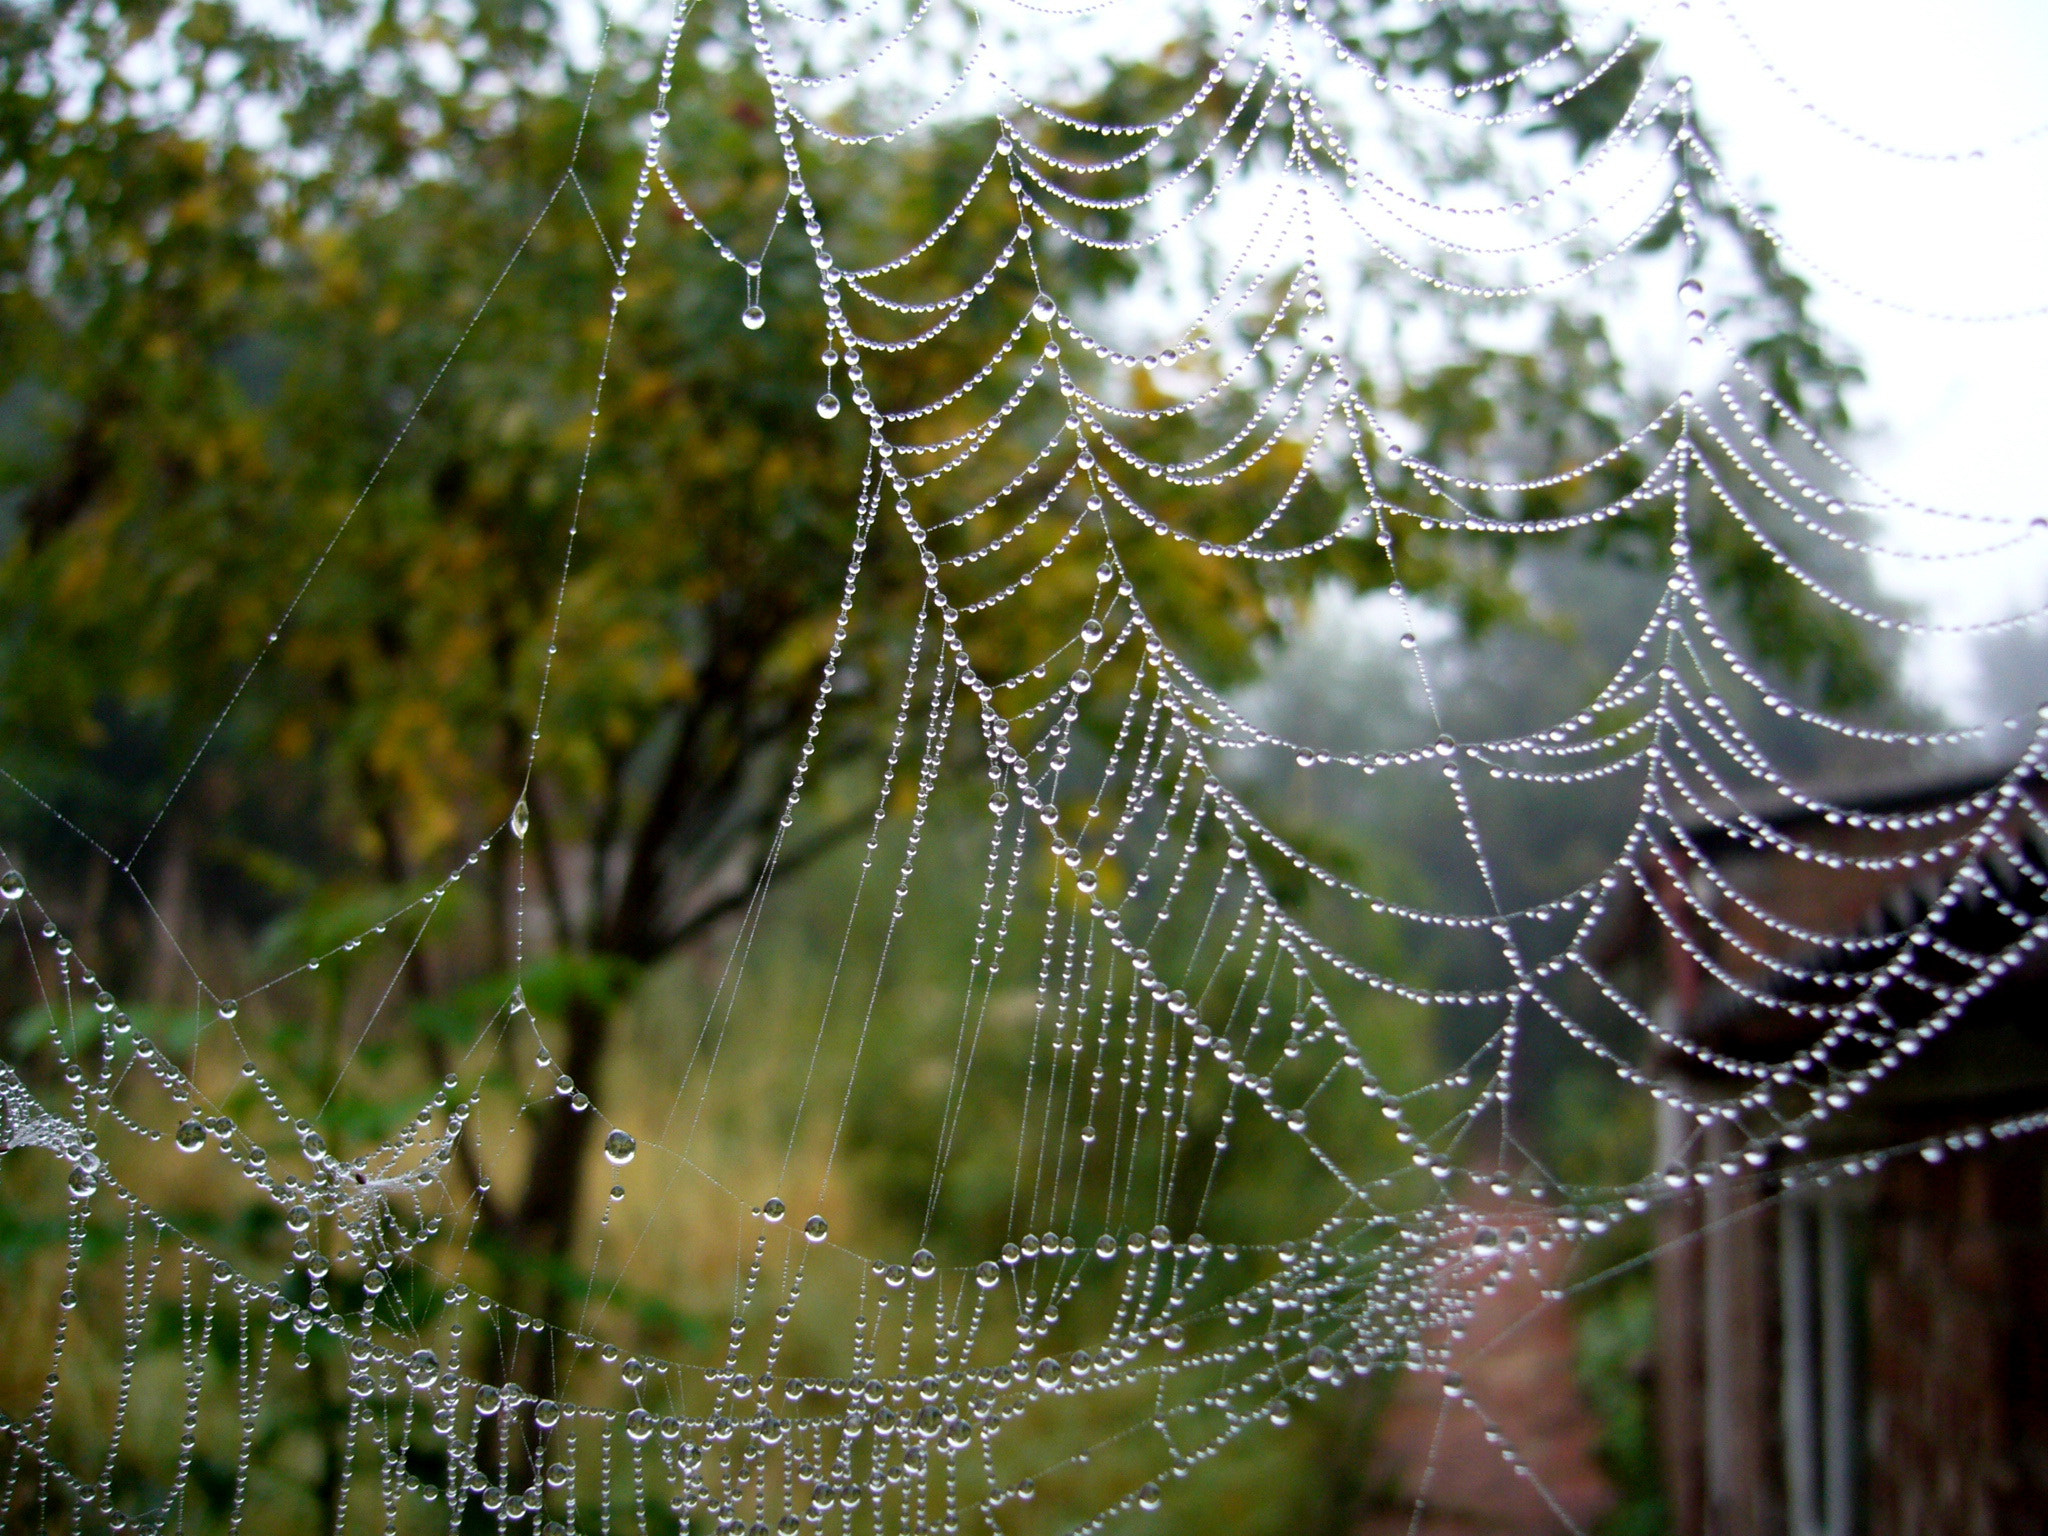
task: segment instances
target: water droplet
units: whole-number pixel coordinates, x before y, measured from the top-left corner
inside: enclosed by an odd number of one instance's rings
[[[1499,1251],[1501,1245],[1498,1230],[1490,1226],[1481,1226],[1475,1230],[1472,1240],[1473,1251],[1482,1256],[1489,1256]]]
[[[625,1420],[625,1432],[629,1440],[636,1445],[643,1444],[653,1435],[655,1425],[653,1417],[646,1409],[636,1408],[628,1413]]]
[[[301,1133],[300,1142],[303,1153],[308,1159],[319,1160],[325,1156],[327,1148],[324,1138],[317,1130],[308,1129]]]
[[[750,330],[760,330],[765,323],[765,312],[759,304],[750,304],[743,311],[740,318],[743,326]]]
[[[514,837],[521,840],[525,838],[530,824],[529,807],[523,794],[512,808],[509,825]]]
[[[1316,1345],[1308,1351],[1306,1363],[1309,1374],[1317,1380],[1328,1380],[1336,1374],[1337,1364],[1337,1356],[1328,1346]]]
[[[1075,671],[1068,685],[1075,694],[1086,693],[1092,686],[1092,676],[1086,669]]]
[[[918,1279],[928,1279],[936,1273],[937,1265],[936,1257],[930,1250],[921,1248],[913,1254],[910,1265],[911,1273]]]
[[[763,1204],[761,1213],[764,1219],[771,1223],[779,1223],[784,1219],[786,1212],[785,1202],[779,1197],[771,1197]]]
[[[1137,1494],[1137,1502],[1140,1508],[1147,1511],[1156,1510],[1162,1502],[1161,1491],[1156,1483],[1148,1482],[1140,1487]]]
[[[1103,1233],[1095,1242],[1094,1249],[1096,1256],[1103,1261],[1109,1261],[1115,1258],[1120,1245],[1116,1237],[1109,1233]]]
[[[1050,295],[1040,293],[1034,301],[1031,310],[1033,317],[1041,322],[1050,322],[1057,312],[1057,305]]]
[[[891,1289],[899,1289],[906,1283],[906,1272],[904,1266],[897,1264],[890,1264],[883,1269],[882,1276],[885,1284]]]
[[[609,1133],[604,1142],[604,1154],[611,1163],[622,1166],[631,1162],[636,1154],[637,1146],[635,1139],[626,1131],[615,1129]]]
[[[822,1215],[814,1215],[806,1221],[803,1229],[805,1238],[813,1244],[825,1241],[829,1233],[828,1223]]]
[[[818,414],[822,419],[831,420],[840,413],[841,403],[835,394],[827,391],[818,398],[816,408]]]
[[[422,1387],[430,1387],[439,1379],[440,1369],[438,1358],[431,1349],[419,1349],[409,1357],[407,1365],[408,1376],[415,1385]]]
[[[207,1141],[207,1132],[202,1123],[195,1119],[182,1122],[177,1129],[174,1139],[175,1144],[180,1151],[186,1153],[196,1153]]]
[[[234,999],[226,999],[219,1003],[216,1010],[218,1017],[223,1021],[231,1021],[239,1015],[239,1005]]]
[[[286,1228],[295,1233],[303,1233],[311,1227],[313,1220],[313,1215],[309,1207],[303,1204],[290,1207],[285,1218]]]
[[[983,1289],[991,1289],[999,1283],[1001,1271],[998,1265],[992,1260],[985,1260],[976,1267],[976,1283]]]
[[[0,876],[0,897],[10,902],[17,900],[25,893],[25,882],[17,871],[10,869]]]

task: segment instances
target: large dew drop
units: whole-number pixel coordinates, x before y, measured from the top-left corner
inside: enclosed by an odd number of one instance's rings
[[[814,1243],[824,1242],[829,1233],[829,1228],[826,1219],[821,1215],[814,1215],[806,1221],[803,1231],[806,1239]]]
[[[818,416],[829,421],[840,413],[841,403],[836,395],[828,391],[818,398],[816,405]]]
[[[607,1135],[604,1144],[604,1155],[612,1164],[622,1166],[629,1163],[634,1159],[637,1149],[636,1139],[624,1130],[615,1129]]]
[[[17,871],[10,869],[0,875],[0,897],[10,902],[17,900],[25,893],[25,881]]]
[[[510,814],[509,825],[514,837],[521,840],[525,838],[530,825],[530,815],[526,798],[522,795],[515,804]]]
[[[178,1149],[185,1153],[195,1153],[206,1143],[207,1135],[205,1127],[196,1119],[183,1121],[176,1130],[174,1141]]]

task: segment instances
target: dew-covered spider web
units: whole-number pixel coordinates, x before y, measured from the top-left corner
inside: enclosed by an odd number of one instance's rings
[[[0,1061],[0,1165],[59,1167],[62,1189],[18,1220],[53,1223],[66,1257],[9,1298],[44,1350],[0,1426],[0,1509],[33,1530],[267,1529],[279,1478],[326,1479],[334,1530],[889,1531],[1167,1529],[1212,1471],[1361,1381],[1424,1380],[1546,1499],[1542,1478],[1455,1370],[1455,1347],[1484,1295],[1539,1269],[1549,1303],[1588,1283],[1579,1248],[1698,1191],[1838,1179],[2048,1128],[2036,1113],[1880,1149],[1831,1150],[1830,1127],[1915,1063],[2048,944],[2039,719],[1887,723],[1831,710],[1773,667],[1735,595],[1744,570],[1874,639],[2022,627],[2039,615],[1911,612],[1852,575],[1868,560],[1981,572],[2037,555],[2043,531],[2023,513],[1921,505],[1857,469],[1832,422],[1789,390],[1754,273],[1786,267],[1852,287],[1796,253],[1693,120],[1693,93],[1631,25],[1592,20],[1500,75],[1453,84],[1392,72],[1325,0],[1205,8],[687,3],[646,38],[608,31],[600,71],[649,40],[642,158],[623,227],[605,228],[566,166],[547,216],[577,218],[616,274],[609,291],[560,294],[612,338],[680,243],[708,244],[728,266],[729,332],[817,332],[816,411],[859,478],[839,602],[770,840],[647,1082],[583,1076],[555,996],[528,976],[557,944],[542,901],[540,754],[603,723],[553,707],[588,652],[555,647],[591,507],[580,484],[561,498],[558,583],[517,749],[526,786],[417,893],[264,970],[184,967],[203,1027],[175,1040],[101,979],[21,853],[0,880],[8,938],[40,992],[34,1046],[60,1064],[41,1078]],[[1554,717],[1473,734],[1430,637],[1444,569],[1609,536],[1631,547],[1644,600],[1595,684]],[[441,1079],[394,1131],[349,1119],[346,1059],[325,1102],[277,1076],[243,1029],[360,954],[383,957],[359,1037],[415,985],[435,928],[496,858],[514,871],[513,981],[442,1008]],[[1441,432],[1391,372],[1458,320],[1543,355],[1516,315],[1638,265],[1653,273],[1640,327],[1669,387],[1615,395],[1607,433],[1485,416]],[[1204,660],[1203,623],[1321,561],[1371,597],[1425,727],[1366,748],[1284,728]],[[720,66],[755,78],[782,156],[771,218],[737,228],[704,211],[712,151],[681,137],[680,71],[716,19],[749,44]],[[1587,1183],[1544,1167],[1517,1113],[1559,1049],[1657,1111],[1665,1145],[1632,1181]],[[589,1214],[546,1285],[516,1287],[485,1211],[492,1170],[573,1116],[563,1181],[596,1181]],[[1384,868],[1328,855],[1303,810],[1380,790],[1463,849],[1462,902],[1422,903]],[[1560,862],[1548,888],[1502,868],[1509,793],[1625,808],[1591,872]],[[817,165],[879,188],[927,173],[926,134],[979,135],[978,169],[886,238],[812,194]],[[1973,787],[1943,803],[1858,810],[1781,763],[1808,741],[1893,782],[1976,749]],[[847,1147],[859,1104],[936,1094],[936,1135],[880,1173]],[[1914,891],[1885,921],[1844,927],[1741,879],[1732,850],[1850,892],[1831,912]],[[332,1401],[329,1462],[276,1472],[281,1404],[316,1376]],[[1176,61],[1134,114],[1075,61],[1118,48]],[[1641,960],[1683,968],[1748,1034],[1692,1030]],[[1417,142],[1511,166],[1486,198],[1418,173]],[[782,863],[831,828],[845,857],[794,919]],[[896,1051],[906,968],[947,1024],[929,1060]],[[815,263],[803,311],[762,288],[765,265],[792,241]],[[1384,1022],[1441,1019],[1459,1059],[1421,1069]],[[882,1177],[922,1227],[866,1224],[843,1190]],[[247,662],[255,677],[330,569],[320,553]],[[1852,136],[1860,152],[1922,160],[2032,152],[2033,135],[1971,152]],[[689,1294],[625,1297],[615,1277],[657,1249]],[[1063,289],[1089,259],[1141,274],[1114,305]],[[1562,153],[1574,103],[1620,91],[1596,142]],[[1906,293],[1875,298],[1970,326],[2027,320]],[[949,1220],[962,1180],[995,1190],[1000,1232]],[[585,466],[613,417],[604,363],[588,379]],[[725,1158],[717,1126],[765,1125],[769,1155]],[[876,723],[842,762],[833,730],[852,694]],[[793,923],[824,980],[798,987],[783,972]],[[194,1173],[215,1198],[245,1225],[195,1217]],[[118,880],[136,859],[75,826]],[[639,1330],[666,1305],[715,1323]]]

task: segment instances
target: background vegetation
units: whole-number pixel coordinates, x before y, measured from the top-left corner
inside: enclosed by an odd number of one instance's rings
[[[403,996],[372,1007],[404,943],[397,933],[262,995],[227,1039],[195,974],[250,979],[288,968],[440,882],[448,862],[503,824],[526,783],[526,731],[550,660],[549,727],[527,797],[535,909],[524,987],[560,1064],[623,1121],[665,1125],[734,915],[757,877],[820,680],[861,481],[857,428],[815,414],[822,332],[809,253],[792,234],[771,118],[734,9],[706,9],[684,51],[669,136],[678,185],[708,226],[760,263],[764,329],[739,327],[744,280],[679,212],[651,219],[609,356],[603,429],[582,462],[611,257],[638,164],[656,42],[621,23],[594,77],[564,62],[562,15],[530,0],[243,8],[217,0],[3,0],[0,43],[0,842],[135,1019],[233,1102],[244,1048],[348,1144],[375,1145],[453,1072],[523,1082],[528,1062],[478,1045],[477,1017],[509,988],[515,872],[503,838],[443,901],[399,970]],[[550,1319],[585,1313],[640,1348],[690,1351],[713,1336],[731,1260],[722,1196],[687,1177],[656,1190],[657,1224],[595,1280],[580,1262],[607,1210],[588,1117],[558,1100],[508,1145],[466,1142],[458,1173],[477,1197],[474,1253],[498,1294]],[[902,539],[878,535],[820,756],[819,817],[782,861],[789,888],[756,948],[774,985],[752,1001],[750,1050],[701,1124],[703,1162],[771,1177],[793,1081],[778,1022],[812,1015],[831,962],[816,938],[841,913],[922,578]],[[1432,734],[1355,598],[1386,580],[1377,551],[1361,541],[1318,561],[1245,573],[1156,549],[1138,554],[1147,604],[1203,667],[1267,717],[1344,748],[1400,744]],[[1647,519],[1511,564],[1485,542],[1416,533],[1402,569],[1445,626],[1431,648],[1476,728],[1524,728],[1579,695],[1654,584],[1661,538]],[[1523,352],[1484,341],[1486,306],[1451,307],[1445,345],[1373,387],[1439,463],[1540,475],[1610,438],[1654,382],[1624,373],[1594,298],[1535,313]],[[943,1048],[977,871],[980,805],[941,800],[918,943],[887,975],[888,1038],[858,1080],[833,1229],[878,1250],[914,1237],[942,1101],[925,1068]],[[1355,1403],[1244,1457],[1206,1503],[1218,1531],[1347,1530],[1371,1495],[1315,1471],[1363,1458],[1372,1415]],[[942,123],[899,148],[891,177],[821,154],[810,185],[857,257],[905,246],[950,208],[990,148],[985,126]],[[1344,23],[1359,50],[1395,74],[1460,85],[1552,49],[1570,18],[1513,0],[1437,5],[1413,25],[1380,0],[1357,0]],[[1422,896],[1456,896],[1462,857],[1419,803],[1309,800],[1281,763],[1245,775],[1289,830],[1344,866]],[[1887,664],[1764,563],[1732,547],[1704,550],[1719,588],[1786,683],[1839,704],[1881,704]],[[1709,245],[1747,272],[1752,354],[1782,392],[1839,425],[1853,372],[1810,323],[1803,286],[1702,196]],[[318,1524],[334,1501],[343,1405],[335,1366],[313,1354],[265,1439],[275,1531]],[[0,1288],[30,1299],[7,1324],[41,1337],[64,1232],[38,1166],[0,1162]],[[1514,884],[1555,886],[1607,856],[1626,805],[1504,806]],[[156,1192],[251,1266],[276,1262],[291,1240],[228,1187],[167,1168]],[[997,1122],[949,1185],[942,1231],[962,1255],[1001,1243],[1010,1189]],[[1088,111],[1134,121],[1204,66],[1198,28],[1168,57],[1101,61]],[[1634,1300],[1592,1329],[1623,1470],[1642,1484],[1640,1398],[1628,1375]],[[1360,1016],[1386,1078],[1421,1080],[1465,1046],[1416,1009]],[[30,1083],[59,1082],[65,1056],[18,952],[0,973],[14,1025],[3,1049]],[[1047,242],[1048,282],[1080,311],[1114,304],[1149,276],[1139,260]],[[1041,653],[1078,598],[1059,576],[985,645],[992,669]],[[1651,62],[1647,47],[1562,111],[1571,154],[1599,143]],[[984,356],[1032,298],[1021,282],[972,313],[937,364]],[[985,200],[924,281],[956,284],[1011,216]],[[1643,467],[1624,459],[1603,480],[1497,509],[1536,516],[1610,493]],[[1248,1175],[1224,1197],[1284,1229],[1291,1192]],[[40,1389],[34,1352],[9,1350],[0,1397],[17,1405]],[[1591,1169],[1642,1155],[1565,1136],[1550,1152]],[[1441,181],[1507,181],[1513,167],[1442,159]],[[550,624],[577,487],[584,486],[559,633]],[[143,1435],[120,1472],[140,1488],[163,1476]],[[553,1364],[513,1353],[499,1369],[550,1390]],[[228,1478],[200,1480],[191,1518],[218,1515]],[[1450,953],[1401,959],[1451,984],[1462,961]],[[1675,223],[1639,259],[1669,274]],[[960,503],[1016,468],[994,456]],[[1190,502],[1175,513],[1196,526],[1232,511]]]

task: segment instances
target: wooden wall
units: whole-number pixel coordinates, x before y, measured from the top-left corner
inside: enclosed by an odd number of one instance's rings
[[[1896,1161],[1880,1175],[1872,1219],[1867,1364],[1870,1422],[1868,1536],[1995,1536],[2048,1530],[2048,1158],[2038,1136],[1926,1163],[1918,1157]]]

